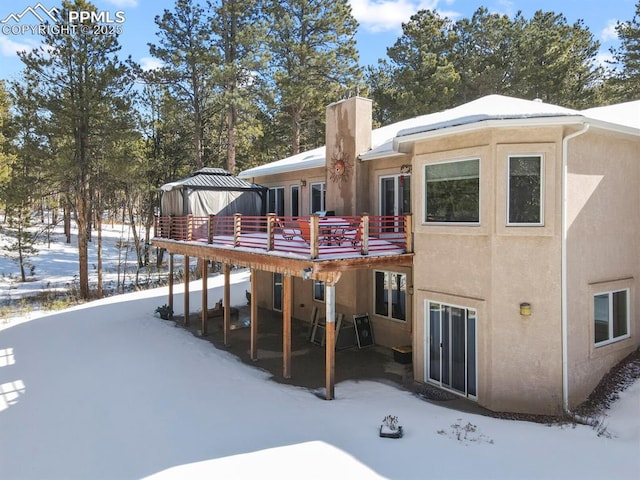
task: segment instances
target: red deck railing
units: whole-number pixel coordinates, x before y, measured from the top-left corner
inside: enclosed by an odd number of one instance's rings
[[[370,215],[323,217],[315,216],[288,217],[271,214],[264,216],[249,216],[238,214],[232,216],[156,216],[155,237],[181,241],[198,242],[228,248],[242,248],[299,255],[312,258],[337,258],[358,255],[383,255],[407,253],[412,251],[411,222],[411,215],[393,216],[374,216]]]

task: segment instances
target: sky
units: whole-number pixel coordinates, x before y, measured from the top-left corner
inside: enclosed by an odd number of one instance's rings
[[[431,403],[391,385],[370,381],[349,381],[336,384],[334,401],[325,401],[308,389],[273,382],[266,372],[240,362],[232,355],[154,315],[154,308],[166,302],[169,289],[165,287],[106,298],[60,311],[32,311],[0,321],[0,473],[5,479],[147,479],[156,480],[222,478],[231,480],[249,478],[286,480],[340,478],[412,480],[425,479],[596,479],[637,480],[640,476],[640,379],[623,391],[596,428],[583,425],[551,425],[496,419],[445,407],[446,402]],[[38,281],[62,278],[73,272],[78,253],[70,245],[64,255],[56,248],[41,248]],[[250,273],[240,270],[232,275],[231,305],[243,306]],[[379,428],[386,415],[396,415],[405,435],[400,439],[379,438]],[[222,275],[209,278],[209,307],[222,295]],[[105,229],[106,250],[113,253],[121,228]],[[190,283],[191,305],[199,305],[202,281]],[[174,287],[176,309],[183,305],[183,284]],[[16,265],[0,261],[2,276],[17,272]],[[109,255],[106,268],[113,270],[116,259]],[[258,355],[276,354],[262,349]]]
[[[520,11],[529,19],[536,10],[554,11],[565,15],[569,23],[582,19],[602,46],[598,60],[602,61],[609,56],[609,48],[618,44],[613,26],[620,20],[632,20],[637,0],[565,0],[561,2],[554,0],[350,0],[353,12],[360,25],[357,40],[361,66],[376,64],[377,60],[386,56],[386,50],[401,34],[401,24],[409,20],[411,15],[423,8],[435,9],[440,15],[455,19],[470,17],[481,6],[487,7],[490,12],[513,15]],[[154,18],[166,9],[172,10],[175,0],[93,0],[98,10],[110,14],[112,20],[116,20],[116,13],[121,12],[117,19],[125,21],[113,25],[121,28],[120,42],[122,47],[122,56],[130,55],[135,61],[148,68],[158,64],[149,54],[148,45],[157,41]],[[22,66],[15,52],[31,48],[38,44],[39,39],[19,30],[5,29],[0,34],[0,79],[20,79]],[[47,9],[59,6],[61,2],[54,0],[15,0],[0,2],[0,21],[9,20],[1,26],[32,25],[38,23],[29,11],[19,22],[8,16],[21,14],[29,6],[34,7],[39,3]]]

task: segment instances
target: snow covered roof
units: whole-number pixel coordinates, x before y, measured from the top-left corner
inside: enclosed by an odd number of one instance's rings
[[[303,152],[283,159],[242,171],[237,175],[241,178],[248,178],[285,172],[290,171],[294,171],[305,170],[318,167],[323,167],[325,164],[325,145],[315,149]]]
[[[583,110],[582,113],[589,118],[616,124],[631,127],[636,129],[640,129],[640,100],[632,101],[608,106],[591,108],[592,109]]]
[[[568,123],[585,121],[591,119],[608,124],[609,128],[633,129],[638,131],[634,134],[640,134],[640,100],[623,104],[594,108],[581,111],[545,103],[539,100],[527,100],[499,95],[488,95],[454,108],[401,121],[373,130],[370,150],[359,155],[361,160],[368,160],[402,154],[398,147],[399,143],[410,141],[419,136],[456,127],[477,126],[489,121],[506,122]],[[247,178],[325,166],[325,146],[241,172],[238,177]]]

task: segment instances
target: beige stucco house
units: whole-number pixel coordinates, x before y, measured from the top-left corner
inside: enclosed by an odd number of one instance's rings
[[[342,272],[330,293],[332,305],[347,318],[368,312],[377,344],[385,346],[412,345],[414,380],[452,391],[492,410],[555,414],[571,409],[584,400],[610,368],[640,345],[640,101],[582,111],[577,111],[543,103],[492,95],[446,111],[423,116],[372,130],[371,101],[356,96],[327,107],[326,146],[242,172],[240,177],[268,188],[268,211],[289,219],[327,210],[339,217],[368,214],[391,218],[411,214],[412,260],[367,264]],[[325,294],[323,281],[293,277],[286,307],[294,317],[308,320],[314,307],[324,310]],[[274,269],[255,271],[256,303],[263,308],[282,309],[283,275]],[[393,236],[393,224],[385,232]]]

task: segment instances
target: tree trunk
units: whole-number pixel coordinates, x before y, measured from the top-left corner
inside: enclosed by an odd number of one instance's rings
[[[63,209],[63,216],[64,232],[67,244],[71,244],[71,210],[69,206],[69,200],[67,196],[65,196],[64,204]]]
[[[78,176],[77,183],[77,210],[76,221],[78,228],[78,238],[77,243],[78,247],[79,269],[79,290],[80,298],[85,299],[89,298],[88,261],[88,239],[90,218],[89,205],[89,199],[88,176],[85,172],[81,172]]]
[[[103,287],[102,242],[102,206],[101,197],[98,192],[96,200],[96,211],[95,227],[97,231],[97,273],[98,277],[97,284],[97,297],[102,299],[103,295]]]
[[[292,151],[291,155],[295,155],[300,153],[301,124],[300,114],[296,109],[292,113]]]
[[[227,115],[228,137],[227,164],[227,170],[233,174],[235,173],[236,163],[236,148],[237,126],[236,127],[237,119],[237,115],[235,105],[230,105],[228,109]]]

